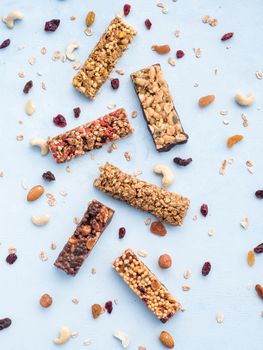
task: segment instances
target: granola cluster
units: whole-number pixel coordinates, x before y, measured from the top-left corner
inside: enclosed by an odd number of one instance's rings
[[[125,282],[133,291],[146,305],[156,316],[160,321],[164,323],[178,311],[181,309],[180,304],[176,301],[163,284],[161,284],[154,274],[142,263],[131,249],[127,249],[123,254],[114,261],[113,267],[119,274]]]
[[[175,226],[182,225],[185,216],[190,203],[188,199],[180,195],[168,191],[138,179],[134,176],[129,175],[107,162],[103,167],[100,168],[100,177],[94,181],[94,186],[104,192],[115,198],[126,202],[132,206],[154,215],[160,220]]]
[[[95,149],[101,148],[105,144],[115,141],[132,133],[133,130],[128,120],[127,115],[124,109],[119,109],[117,110],[97,119],[97,120],[90,122],[52,138],[48,138],[48,145],[51,152],[57,163],[61,163],[75,158]]]
[[[188,136],[185,134],[178,115],[173,103],[173,100],[159,64],[156,64],[136,72],[131,75],[136,91],[140,100],[144,115],[156,146],[157,151],[167,151],[177,144],[183,143],[187,142]]]
[[[78,90],[89,98],[94,99],[99,90],[110,74],[117,62],[129,45],[136,34],[135,29],[123,22],[120,18],[116,17],[110,24],[106,31],[100,39],[96,46],[91,53],[89,57],[73,79],[73,85]]]

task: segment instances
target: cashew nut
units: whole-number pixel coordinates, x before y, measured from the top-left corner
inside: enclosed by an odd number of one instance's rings
[[[62,328],[61,326],[59,337],[55,338],[54,341],[55,344],[60,345],[64,344],[69,340],[71,336],[71,332],[69,328],[65,326],[63,326]]]
[[[247,106],[251,105],[254,101],[255,99],[255,95],[251,92],[249,93],[248,93],[246,97],[241,94],[242,93],[238,93],[235,95],[235,99],[238,104],[242,106]]]
[[[79,48],[79,43],[77,42],[72,42],[67,46],[66,51],[66,56],[69,60],[74,61],[76,58],[74,54],[73,55],[73,51]]]
[[[154,172],[158,174],[162,174],[163,176],[162,180],[162,184],[165,186],[169,186],[173,183],[174,179],[174,176],[172,170],[167,166],[163,165],[159,165],[154,168]]]
[[[121,341],[123,347],[126,348],[129,346],[130,341],[128,335],[122,331],[117,331],[113,333],[113,336]]]
[[[22,20],[24,16],[20,11],[13,11],[8,14],[9,15],[4,16],[2,20],[6,24],[9,29],[13,29],[14,25],[14,22],[17,20]]]
[[[25,108],[26,114],[30,116],[35,112],[36,108],[34,102],[32,100],[28,100],[25,106]]]
[[[46,140],[38,137],[37,137],[30,139],[30,145],[33,146],[37,146],[39,147],[41,151],[41,155],[47,155],[49,152],[49,148]]]
[[[47,214],[45,214],[41,216],[32,215],[31,218],[32,223],[38,226],[42,226],[47,224],[49,221],[49,215]]]

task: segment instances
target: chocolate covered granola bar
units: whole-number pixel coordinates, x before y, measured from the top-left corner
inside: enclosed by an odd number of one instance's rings
[[[100,168],[100,177],[94,181],[94,186],[104,192],[116,199],[124,201],[132,206],[142,210],[155,216],[160,220],[175,226],[182,225],[185,216],[189,205],[189,200],[182,196],[168,191],[138,179],[134,176],[126,174],[116,167],[108,163]]]
[[[138,71],[131,74],[131,78],[134,84],[135,90],[140,100],[143,113],[145,119],[149,130],[155,143],[156,149],[158,152],[168,151],[173,147],[178,144],[186,143],[188,139],[188,135],[184,131],[177,112],[174,106],[172,97],[162,72],[160,64],[156,64]]]
[[[117,62],[129,45],[136,34],[136,30],[124,22],[120,18],[116,17],[112,21],[107,29],[104,33],[84,64],[73,79],[73,86],[79,91],[93,100],[101,87],[107,79]]]
[[[57,267],[61,269],[69,275],[75,276],[97,242],[103,232],[107,226],[110,222],[114,213],[114,211],[96,200],[94,200],[89,204],[88,208],[79,224],[78,224],[74,234],[70,237],[68,241],[60,253],[54,264]]]
[[[116,141],[132,133],[133,130],[128,120],[126,113],[124,109],[119,109],[117,110],[97,119],[97,120],[90,122],[52,138],[48,138],[48,145],[51,152],[57,163],[61,163],[73,159],[90,151],[100,148],[107,143]]]
[[[124,281],[155,315],[161,322],[165,323],[177,312],[181,309],[180,305],[168,291],[167,289],[156,277],[149,269],[136,255],[131,249],[126,249],[124,253],[113,262],[113,268],[117,271]]]

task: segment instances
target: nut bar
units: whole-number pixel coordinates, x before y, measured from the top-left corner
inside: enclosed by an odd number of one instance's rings
[[[138,179],[134,176],[126,174],[116,167],[108,163],[100,168],[100,177],[94,181],[94,186],[104,192],[115,198],[126,202],[132,206],[142,210],[155,216],[160,220],[175,226],[182,225],[185,216],[190,202],[187,198],[158,187],[154,185]]]
[[[94,200],[89,204],[88,208],[79,224],[78,225],[74,233],[70,238],[60,253],[54,264],[57,267],[61,269],[69,275],[75,276],[97,242],[103,232],[107,226],[110,222],[114,213],[114,211],[96,200]]]
[[[61,163],[73,159],[90,151],[96,149],[101,148],[104,144],[118,140],[132,133],[133,130],[128,120],[127,115],[124,109],[119,109],[117,110],[97,119],[97,120],[90,122],[52,138],[48,138],[48,145],[51,152],[57,163]]]
[[[169,88],[161,70],[161,67],[158,63],[147,68],[143,69],[131,74],[131,78],[134,84],[135,90],[139,98],[145,119],[149,130],[155,143],[156,149],[158,152],[168,151],[173,147],[178,144],[186,143],[188,139],[188,135],[184,131],[177,112],[174,106],[172,97],[170,93]]]
[[[129,45],[136,34],[136,30],[122,21],[120,18],[116,17],[110,24],[105,33],[104,33],[84,64],[73,79],[73,86],[78,90],[89,98],[94,99],[101,87],[107,79],[117,62]]]
[[[122,255],[115,260],[112,266],[119,274],[125,282],[133,291],[146,305],[162,323],[166,322],[177,312],[182,309],[180,303],[176,301],[166,288],[137,256],[131,249],[126,249]]]

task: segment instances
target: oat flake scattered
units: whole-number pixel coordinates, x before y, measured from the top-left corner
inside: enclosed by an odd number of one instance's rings
[[[242,219],[240,223],[241,226],[246,230],[247,230],[249,223],[249,221],[247,217],[246,217]]]
[[[83,345],[86,346],[88,346],[92,344],[92,340],[91,339],[87,339],[83,341]]]
[[[189,270],[187,270],[183,273],[183,277],[186,279],[189,279],[191,276],[191,274]]]
[[[256,74],[257,79],[261,80],[263,77],[263,73],[260,71],[256,71],[255,76]]]
[[[133,111],[131,115],[132,118],[136,118],[138,114],[137,111]]]
[[[96,268],[92,268],[91,271],[91,272],[93,275],[96,274],[97,271]]]
[[[198,216],[196,215],[194,215],[192,219],[193,221],[197,221],[198,220]]]
[[[79,304],[79,300],[77,298],[73,298],[72,301],[73,304]]]
[[[182,290],[188,292],[186,291],[190,291],[190,289],[191,289],[189,285],[183,285],[182,288]]]
[[[171,57],[168,59],[168,63],[172,66],[173,66],[177,65],[175,63],[175,59]]]
[[[34,56],[30,57],[28,61],[30,65],[34,65],[36,62],[36,58],[37,57]]]
[[[137,253],[140,257],[147,257],[148,256],[148,252],[144,250],[138,250]]]
[[[228,115],[229,112],[226,110],[224,109],[220,111],[220,115],[224,116]]]
[[[77,20],[76,19],[76,16],[72,16],[74,15],[70,16],[70,20],[73,21]]]
[[[231,123],[227,120],[223,120],[223,124],[225,125],[229,125]]]
[[[28,186],[26,182],[23,180],[21,181],[21,185],[24,190],[28,190]]]
[[[195,56],[196,58],[200,58],[202,53],[202,49],[200,48],[194,48],[193,51],[194,49]]]
[[[125,71],[121,69],[116,69],[116,73],[120,75],[124,75],[125,73]]]
[[[175,35],[177,38],[180,37],[181,33],[181,31],[178,27],[175,31]]]
[[[46,252],[45,251],[41,251],[39,255],[39,258],[43,261],[47,261],[48,260],[48,256]]]
[[[11,254],[16,254],[17,253],[17,249],[15,247],[11,247],[8,249],[8,253]]]
[[[57,246],[55,242],[54,244],[53,241],[50,246],[51,250],[56,250]]]
[[[69,194],[65,191],[62,190],[59,192],[61,196],[65,196],[64,197],[68,195]]]
[[[4,171],[0,171],[0,177],[4,177],[5,173],[4,175]]]
[[[128,151],[124,152],[124,156],[127,161],[130,161],[132,159],[131,156],[130,152],[126,152]]]
[[[46,87],[46,85],[43,81],[41,84],[42,89],[44,90],[48,89]]]
[[[45,55],[47,52],[47,48],[46,47],[42,47],[40,51],[41,53],[41,54]]]
[[[242,112],[241,118],[243,119],[243,123],[242,123],[244,127],[247,127],[248,125],[249,120],[247,116],[248,115],[246,115],[243,113]]]
[[[71,334],[71,338],[73,338],[73,339],[77,337],[79,334],[79,332],[72,332]]]
[[[72,65],[73,69],[78,70],[81,66],[81,64],[79,60],[75,60]]]
[[[74,217],[73,221],[76,225],[79,224],[80,220],[78,217]]]
[[[214,236],[215,232],[216,231],[212,228],[208,230],[208,234],[210,237]]]
[[[88,28],[84,30],[84,33],[88,36],[92,36],[93,34],[92,29],[90,28]]]
[[[144,222],[146,226],[150,225],[152,221],[152,219],[151,218],[147,218]]]
[[[224,319],[224,315],[220,313],[217,313],[216,318],[217,323],[221,324],[222,322],[223,324]]]
[[[70,166],[67,166],[66,168],[66,172],[70,173],[71,171],[71,170]]]
[[[17,135],[16,138],[17,141],[23,141],[24,140],[24,136],[20,134],[21,135]]]
[[[111,104],[107,105],[107,108],[110,110],[114,109],[115,107],[116,109],[116,104]]]
[[[25,76],[25,72],[24,71],[20,71],[19,70],[18,75],[20,78],[24,78]]]

